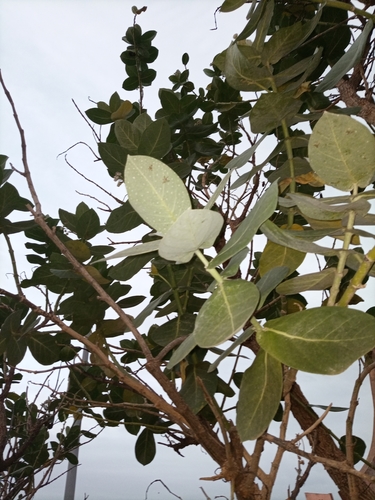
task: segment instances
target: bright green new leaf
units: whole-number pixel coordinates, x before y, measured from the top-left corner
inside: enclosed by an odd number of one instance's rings
[[[339,307],[321,307],[302,311],[269,321],[265,325],[262,331],[257,333],[257,340],[260,346],[282,363],[299,370],[314,373],[333,375],[341,373],[359,358],[374,348],[375,344],[375,318],[368,314],[358,310]]]
[[[204,304],[198,314],[193,335],[197,344],[201,347],[211,347],[219,345],[233,336],[241,329],[256,309],[259,299],[259,291],[253,283],[238,279],[219,283],[211,296]]]
[[[324,78],[320,84],[315,89],[316,92],[324,92],[336,86],[340,79],[359,62],[366,46],[368,37],[372,30],[373,26],[373,20],[368,20],[367,24],[358,38],[354,42],[347,52],[336,63]]]
[[[236,90],[249,91],[256,91],[267,90],[271,85],[271,81],[272,75],[269,69],[265,67],[259,67],[260,61],[260,54],[251,45],[239,45],[235,42],[226,50],[224,73],[229,84]]]
[[[277,206],[278,192],[278,188],[277,183],[273,183],[264,194],[257,202],[246,217],[241,223],[233,235],[215,258],[210,263],[208,268],[212,269],[234,256],[248,245],[255,235],[260,226],[272,215]]]
[[[145,222],[162,234],[164,235],[181,214],[191,207],[190,199],[184,183],[173,170],[159,160],[145,156],[129,156],[125,168],[125,183],[131,205],[138,213],[143,218]]]
[[[280,284],[276,289],[277,293],[284,295],[291,295],[310,290],[324,290],[328,288],[332,285],[336,272],[336,268],[328,268],[316,273],[312,273],[299,276],[290,279]]]
[[[250,122],[253,133],[262,133],[280,126],[282,120],[287,120],[293,118],[299,110],[301,106],[301,101],[292,97],[278,93],[262,94],[250,112]]]
[[[217,212],[206,210],[199,210],[187,209],[167,231],[160,242],[159,249],[159,255],[165,259],[182,263],[190,261],[193,256],[195,251],[201,248],[208,248],[212,246],[220,231],[224,221],[222,216]]]
[[[279,405],[282,392],[283,380],[281,363],[263,350],[260,350],[252,366],[245,371],[241,383],[237,411],[237,427],[241,440],[243,441],[256,439],[264,433],[275,415]]]
[[[371,132],[367,127],[351,117],[325,112],[314,128],[309,142],[308,151],[310,162],[313,169],[326,184],[343,191],[351,191],[355,185],[364,188],[369,184],[375,173],[375,141]]]

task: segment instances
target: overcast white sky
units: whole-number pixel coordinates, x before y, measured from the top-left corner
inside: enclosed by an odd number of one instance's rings
[[[74,190],[97,195],[94,189],[86,184],[56,156],[80,140],[95,146],[89,129],[72,104],[72,97],[82,111],[94,106],[87,99],[107,101],[114,91],[132,101],[138,99],[136,94],[126,95],[121,86],[126,73],[118,55],[127,47],[121,39],[134,20],[130,10],[135,0],[0,0],[0,64],[5,82],[12,94],[27,138],[29,161],[45,213],[55,216],[59,207],[72,211],[82,199]],[[161,478],[172,491],[186,500],[200,500],[205,497],[198,487],[203,486],[209,496],[229,495],[229,486],[221,482],[199,482],[198,477],[214,475],[215,465],[201,449],[186,449],[186,459],[159,445],[155,462],[144,468],[134,458],[134,438],[121,429],[108,429],[95,442],[81,450],[76,499],[83,500],[85,492],[91,500],[142,500],[149,482]],[[228,46],[233,34],[241,30],[245,22],[246,6],[235,13],[217,15],[218,29],[214,31],[214,12],[221,2],[209,0],[144,0],[149,9],[137,19],[144,32],[153,28],[159,33],[153,42],[160,52],[154,67],[158,74],[154,87],[146,88],[145,103],[151,117],[158,108],[157,88],[170,86],[169,75],[182,68],[181,57],[185,51],[190,54],[191,79],[199,86],[207,86],[208,79],[201,70],[209,65],[214,55]],[[324,378],[313,375],[303,375],[311,402],[348,406],[347,373],[341,376]],[[8,155],[16,168],[21,166],[19,139],[8,103],[0,94],[0,154]],[[84,146],[78,146],[69,155],[69,160],[87,176],[119,195],[115,185]],[[304,491],[337,493],[334,486],[316,465]],[[63,498],[64,478],[37,494],[37,500],[59,500]],[[288,467],[284,467],[278,487],[274,493],[273,500],[284,500],[288,483],[293,488],[294,476],[286,475]],[[158,483],[149,490],[148,499],[172,498]],[[372,416],[364,411],[355,431],[362,437],[369,439],[364,423]],[[16,252],[28,271],[23,246],[20,242]],[[288,457],[289,472],[297,465],[295,457]],[[4,263],[7,256],[1,239],[0,254]],[[11,285],[2,268],[0,279]],[[343,415],[341,419],[341,435],[345,433]],[[19,188],[23,195],[27,196],[27,190]],[[354,365],[350,373],[357,372]]]

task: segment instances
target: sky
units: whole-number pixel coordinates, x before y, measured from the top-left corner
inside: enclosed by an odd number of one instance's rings
[[[81,112],[94,106],[88,99],[107,101],[113,92],[118,91],[123,99],[137,100],[137,93],[125,94],[121,87],[125,74],[119,55],[127,47],[121,39],[133,21],[131,10],[134,0],[0,0],[0,65],[5,82],[13,97],[26,136],[30,166],[44,213],[56,216],[59,207],[72,212],[80,201],[99,206],[96,202],[79,195],[76,191],[105,199],[93,186],[86,183],[69,168],[60,154],[78,142],[85,142],[96,147],[91,132],[73,104],[73,98]],[[145,498],[148,485],[159,478],[176,494],[187,500],[199,500],[204,498],[201,486],[209,496],[229,495],[229,486],[222,482],[202,482],[197,478],[215,474],[215,465],[202,449],[193,447],[185,450],[185,459],[160,445],[154,462],[145,468],[134,459],[134,438],[120,428],[107,430],[92,443],[81,449],[75,500],[89,496],[89,500],[141,500]],[[158,75],[153,87],[145,89],[145,105],[152,117],[158,108],[157,89],[171,86],[167,76],[182,68],[181,57],[184,52],[189,52],[191,79],[199,86],[205,87],[209,80],[203,73],[217,53],[226,48],[235,33],[241,30],[245,22],[246,6],[235,13],[217,15],[217,30],[215,26],[214,12],[221,2],[210,0],[144,0],[149,9],[137,19],[143,30],[155,29],[158,33],[153,43],[159,50],[159,57],[153,65]],[[344,374],[333,378],[307,374],[298,375],[308,398],[313,403],[340,406],[348,406],[347,383],[358,368],[354,365]],[[1,93],[0,98],[0,154],[8,155],[15,167],[21,167],[20,142],[9,105]],[[68,160],[85,175],[118,196],[116,184],[111,181],[103,168],[99,168],[88,148],[81,144],[68,152]],[[288,472],[298,465],[296,457],[286,455],[273,500],[284,500],[289,483],[293,489],[294,479]],[[304,491],[338,494],[333,484],[319,466],[315,466]],[[65,478],[61,478],[37,494],[36,500],[59,500],[63,498]],[[372,411],[369,405],[360,411],[355,430],[364,439],[371,439],[365,428]],[[159,482],[149,488],[147,499],[173,498]],[[23,243],[16,239],[16,255],[26,273],[31,271],[25,259]],[[338,422],[344,435],[345,413],[327,416],[327,423]],[[11,280],[2,266],[0,279],[11,288]],[[0,262],[8,261],[4,245],[0,239]],[[26,188],[13,178],[22,195],[28,196]],[[369,390],[365,385],[362,395]]]

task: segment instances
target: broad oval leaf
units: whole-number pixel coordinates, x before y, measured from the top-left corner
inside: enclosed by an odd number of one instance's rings
[[[250,122],[253,133],[262,133],[280,126],[282,120],[287,120],[293,118],[299,110],[301,106],[301,101],[292,97],[278,93],[262,94],[250,112]]]
[[[203,384],[208,394],[212,396],[215,394],[218,382],[218,378],[216,372],[207,373],[210,365],[206,360],[205,362],[189,365],[186,370],[186,378],[183,383],[181,389],[180,394],[194,413],[198,413],[207,403],[206,395],[202,385]]]
[[[213,347],[218,345],[229,339],[241,329],[256,309],[259,299],[259,292],[257,288],[253,283],[243,280],[232,280],[219,283],[211,296],[204,304],[199,312],[195,325],[194,336],[196,343],[201,347]]]
[[[193,256],[195,251],[201,248],[208,248],[212,246],[220,231],[224,221],[222,216],[217,212],[206,210],[199,210],[187,209],[168,230],[160,242],[159,249],[159,255],[165,259],[184,263],[190,261]]]
[[[375,139],[368,128],[352,117],[325,112],[314,128],[308,147],[308,152],[311,165],[313,169],[322,180],[328,185],[343,191],[351,191],[355,185],[364,188],[369,184],[375,173]]]
[[[375,318],[368,314],[357,310],[339,307],[323,307],[306,310],[268,321],[261,332],[257,332],[257,340],[260,346],[281,362],[294,368],[307,372],[332,375],[341,373],[359,358],[374,348],[375,344]]]
[[[282,367],[280,362],[265,351],[260,350],[252,366],[245,371],[241,383],[237,411],[237,427],[241,440],[243,441],[256,439],[263,434],[275,415],[279,405],[282,392],[283,382]]]
[[[151,156],[155,158],[161,158],[167,154],[171,147],[170,134],[170,128],[166,119],[159,119],[149,125],[142,134],[138,149],[138,154],[143,155]]]
[[[60,353],[62,346],[58,344],[56,337],[48,334],[40,333],[37,332],[30,336],[27,343],[31,353],[36,361],[41,364],[47,366],[53,364],[59,360]]]
[[[144,220],[148,224],[162,234],[166,234],[165,233],[185,210],[191,207],[190,199],[184,183],[173,170],[159,160],[146,156],[129,156],[125,168],[125,181],[130,203],[137,212]]]
[[[145,465],[151,463],[154,458],[156,454],[156,448],[154,436],[153,432],[145,428],[140,434],[137,439],[135,446],[135,454],[136,458],[140,464]]]

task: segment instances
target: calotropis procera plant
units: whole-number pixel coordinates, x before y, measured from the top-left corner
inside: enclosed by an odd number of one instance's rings
[[[1,157],[1,230],[9,246],[16,291],[1,289],[0,316],[1,321],[0,348],[3,364],[2,392],[0,396],[1,438],[4,499],[23,491],[30,498],[30,474],[65,457],[74,461],[67,443],[77,445],[77,433],[59,433],[60,442],[50,442],[44,423],[79,413],[105,427],[124,424],[127,431],[136,436],[135,458],[146,466],[156,454],[155,434],[164,434],[167,444],[177,452],[192,444],[200,444],[221,468],[215,478],[231,482],[230,498],[270,499],[284,452],[308,459],[305,472],[299,472],[289,498],[296,498],[314,463],[322,463],[344,500],[375,499],[375,440],[365,454],[366,443],[352,432],[360,387],[368,375],[374,388],[375,298],[361,291],[375,275],[374,215],[371,202],[375,197],[375,107],[371,95],[373,52],[373,2],[308,1],[224,0],[220,12],[229,12],[248,4],[245,26],[205,71],[210,80],[206,88],[197,89],[189,77],[189,55],[182,55],[183,70],[169,76],[173,87],[159,89],[160,107],[153,120],[145,108],[146,90],[157,74],[149,65],[157,59],[158,51],[152,44],[156,31],[142,32],[136,18],[147,9],[132,8],[136,19],[123,38],[128,48],[120,55],[128,76],[123,84],[124,91],[139,90],[138,103],[121,98],[118,92],[85,113],[96,125],[111,125],[106,139],[94,129],[100,159],[118,184],[113,200],[117,204],[103,224],[94,209],[81,202],[73,214],[61,208],[57,219],[44,217],[24,153],[24,173],[33,202],[23,199],[8,179],[12,171],[5,168],[6,157]],[[25,436],[26,395],[10,391],[28,348],[38,363],[52,368],[59,361],[70,369],[69,387],[33,411],[34,434]],[[331,376],[340,374],[357,361],[360,375],[348,386],[348,408],[318,405],[326,411],[319,418],[296,382],[297,371]],[[29,262],[35,266],[31,277],[20,281],[10,235],[24,231]],[[91,241],[104,231],[130,241],[133,229],[138,244],[112,254],[116,244],[100,245]],[[348,412],[345,431],[327,428],[323,418],[332,410]],[[47,302],[43,309],[26,295],[30,287],[44,291]],[[7,217],[15,210],[31,211],[34,221],[12,222]],[[276,447],[271,466],[260,462],[265,442]],[[292,440],[286,436],[290,415],[294,416],[302,431]],[[145,283],[144,296],[130,295],[132,277]],[[14,111],[25,151],[26,144],[12,98],[1,80]],[[127,311],[147,299],[149,303],[133,318]],[[82,344],[91,354],[87,362],[80,355]],[[6,450],[10,439],[16,440],[13,454]],[[16,433],[15,415],[23,418]],[[248,440],[256,441],[253,448],[244,447]],[[43,462],[36,451],[43,449]],[[29,446],[33,453],[21,454]]]

